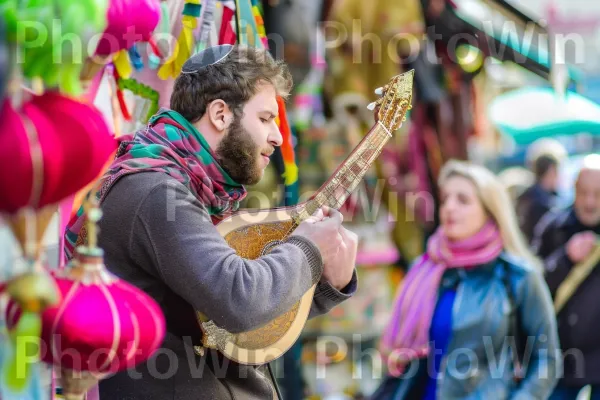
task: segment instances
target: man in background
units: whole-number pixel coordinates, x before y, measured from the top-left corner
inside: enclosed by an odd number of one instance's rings
[[[548,214],[539,222],[532,245],[538,256],[544,260],[546,279],[553,298],[572,269],[590,256],[598,242],[600,231],[600,155],[596,154],[585,158],[575,184],[575,199],[573,205],[559,212]],[[600,341],[597,336],[600,329],[600,303],[597,296],[600,291],[600,270],[596,266],[580,285],[558,314],[557,318],[560,342],[564,356],[564,374],[550,400],[575,399],[579,391],[586,385],[592,385],[591,399],[600,399]]]
[[[558,200],[559,170],[560,164],[566,153],[564,147],[559,143],[553,140],[543,139],[532,144],[528,150],[527,160],[530,168],[535,176],[535,182],[519,196],[517,200],[516,209],[519,220],[520,227],[528,242],[531,243],[534,235],[534,231],[536,226],[544,215],[556,207]]]

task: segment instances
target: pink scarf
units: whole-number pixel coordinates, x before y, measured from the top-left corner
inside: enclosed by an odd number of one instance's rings
[[[387,359],[393,354],[394,361],[400,368],[411,360],[426,356],[429,351],[429,330],[437,299],[438,289],[444,272],[450,268],[473,268],[490,262],[497,258],[504,248],[500,233],[496,225],[490,221],[475,235],[465,240],[454,242],[449,241],[443,234],[440,227],[429,240],[427,246],[427,251],[410,269],[403,282],[396,297],[391,318],[382,338],[382,350]]]

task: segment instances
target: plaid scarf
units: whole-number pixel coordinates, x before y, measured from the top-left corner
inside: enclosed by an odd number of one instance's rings
[[[114,160],[101,179],[102,185],[95,195],[100,205],[118,179],[125,175],[141,172],[152,171],[164,172],[184,184],[207,209],[214,222],[239,208],[239,204],[246,194],[245,188],[234,181],[217,163],[215,155],[203,137],[192,124],[175,111],[162,109],[151,118],[147,127],[131,135],[119,137],[120,145]],[[65,235],[65,253],[70,260],[76,247],[85,243],[85,215],[83,205],[67,224]]]

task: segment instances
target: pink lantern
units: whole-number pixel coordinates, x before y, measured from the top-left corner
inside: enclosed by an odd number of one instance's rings
[[[116,53],[121,50],[130,48],[135,42],[140,41],[144,42],[149,40],[160,19],[160,1],[156,0],[111,0],[107,14],[107,18],[108,24],[100,40],[96,49],[96,55],[105,56]]]
[[[31,101],[24,103],[20,111],[15,110],[7,98],[2,105],[2,118],[0,122],[0,172],[0,212],[14,214],[26,206],[37,210],[56,203],[80,190],[96,178],[104,165],[116,149],[117,143],[104,120],[101,113],[91,105],[87,105],[57,93],[48,92],[40,96],[34,96]]]
[[[46,309],[42,315],[43,325],[41,339],[47,346],[43,361],[60,366],[64,392],[76,396],[83,396],[96,381],[109,374],[130,368],[148,359],[161,344],[165,333],[165,322],[163,314],[157,303],[142,291],[109,273],[104,265],[101,251],[97,249],[91,251],[80,247],[72,265],[53,274],[63,298],[62,302],[56,306]],[[79,386],[78,390],[68,390]],[[90,384],[79,385],[86,382]]]
[[[70,265],[61,270],[50,272],[60,292],[61,299],[58,304],[45,309],[42,314],[42,361],[58,367],[65,397],[71,399],[82,399],[92,386],[109,374],[131,368],[148,359],[162,343],[165,333],[165,320],[162,311],[156,302],[143,291],[111,274],[104,265],[102,250],[97,248],[79,247],[75,257]],[[6,311],[7,326],[11,330],[18,322],[22,312],[17,302],[10,302]]]
[[[60,300],[42,310],[41,360],[58,367],[64,396],[70,400],[83,399],[91,387],[106,376],[135,366],[151,357],[164,339],[166,327],[165,318],[158,304],[143,291],[111,274],[104,265],[103,250],[97,247],[97,224],[102,212],[96,207],[88,210],[84,239],[86,245],[77,247],[73,260],[65,269],[51,271],[52,282],[58,287]],[[7,307],[6,318],[8,328],[12,330],[19,322],[23,304],[12,301]]]

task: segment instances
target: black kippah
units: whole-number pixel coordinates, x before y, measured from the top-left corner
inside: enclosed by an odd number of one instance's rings
[[[223,60],[233,49],[233,45],[228,44],[224,44],[207,48],[197,53],[188,59],[184,64],[181,71],[183,73],[195,73],[209,65],[217,63]]]

